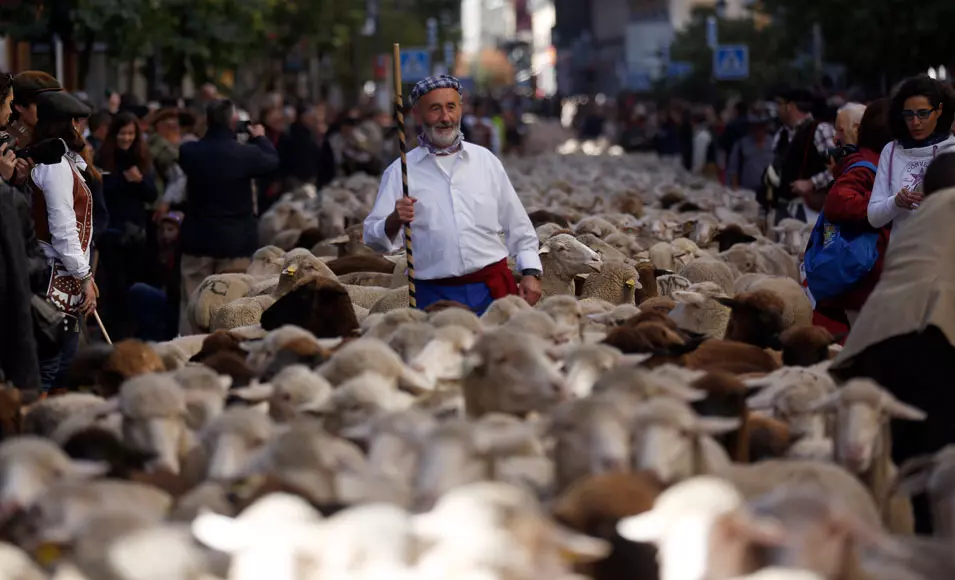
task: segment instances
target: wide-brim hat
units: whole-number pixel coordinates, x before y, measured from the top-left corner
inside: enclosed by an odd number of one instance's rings
[[[45,122],[72,121],[73,119],[89,117],[92,112],[90,108],[68,92],[58,91],[40,93],[37,97],[37,113],[38,119]]]

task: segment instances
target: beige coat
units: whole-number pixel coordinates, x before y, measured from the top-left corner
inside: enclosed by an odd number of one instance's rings
[[[937,192],[927,198],[898,232],[893,232],[886,255],[883,272],[880,281],[868,299],[849,335],[844,348],[834,362],[833,369],[845,368],[850,360],[869,347],[893,337],[924,330],[933,325],[939,328],[947,338],[949,343],[955,345],[955,188]]]

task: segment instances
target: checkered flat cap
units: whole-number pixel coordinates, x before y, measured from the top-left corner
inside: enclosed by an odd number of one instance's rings
[[[439,89],[455,89],[459,94],[463,94],[461,84],[454,76],[444,74],[429,77],[416,83],[412,90],[410,98],[413,107],[419,99],[426,94]]]

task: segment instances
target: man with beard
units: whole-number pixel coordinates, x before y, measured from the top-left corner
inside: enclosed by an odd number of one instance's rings
[[[538,237],[500,161],[487,149],[464,141],[461,133],[462,91],[459,81],[450,75],[437,75],[417,83],[410,94],[415,117],[422,130],[418,138],[419,146],[407,154],[409,197],[403,198],[400,160],[393,163],[385,170],[374,207],[364,223],[364,242],[378,251],[395,251],[403,247],[403,224],[410,223],[413,230],[417,308],[423,309],[440,300],[452,300],[466,305],[480,316],[495,299],[510,295],[519,295],[532,305],[540,299],[542,266],[538,253]],[[514,256],[522,276],[519,287],[507,264],[507,256]]]

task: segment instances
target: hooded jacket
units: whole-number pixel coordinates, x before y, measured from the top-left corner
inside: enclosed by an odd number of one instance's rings
[[[891,223],[896,231],[917,210],[910,210],[898,207],[895,203],[896,195],[903,187],[911,191],[920,190],[925,172],[929,164],[940,154],[955,150],[955,136],[949,134],[939,142],[905,149],[899,141],[890,142],[883,150],[879,159],[877,176],[868,207],[868,220],[873,227],[880,228]]]

